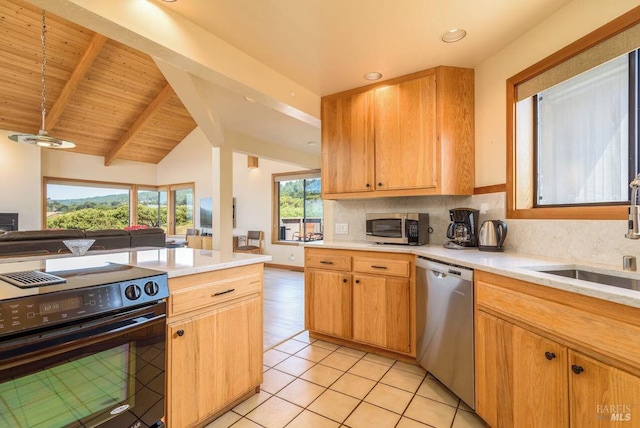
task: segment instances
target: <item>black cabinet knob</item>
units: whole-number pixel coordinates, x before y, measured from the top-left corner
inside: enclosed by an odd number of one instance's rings
[[[584,371],[583,367],[576,365],[572,365],[571,367],[572,371],[576,374],[580,374]]]
[[[185,333],[184,330],[179,330],[175,333],[180,337],[182,337],[184,334]]]
[[[360,280],[356,279],[358,280],[355,280],[355,283],[358,284],[360,283]]]
[[[381,187],[382,185],[382,183],[380,182],[378,182],[378,186]]]
[[[343,283],[347,283],[348,280],[345,278],[343,279]]]
[[[369,188],[367,187],[370,187],[370,185],[371,184],[367,183],[366,182],[365,187]]]
[[[548,350],[545,354],[546,359],[551,360],[553,360],[556,356],[556,354],[552,352],[548,352]]]

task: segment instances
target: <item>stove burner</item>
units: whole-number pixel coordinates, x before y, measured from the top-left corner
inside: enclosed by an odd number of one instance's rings
[[[20,288],[28,288],[44,286],[65,283],[66,279],[40,271],[23,271],[21,272],[15,272],[0,274],[0,279],[12,284]]]

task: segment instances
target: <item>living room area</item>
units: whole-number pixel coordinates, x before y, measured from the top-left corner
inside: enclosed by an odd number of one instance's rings
[[[64,151],[43,149],[33,146],[18,144],[7,139],[8,131],[0,131],[0,145],[3,155],[0,159],[0,180],[8,184],[0,188],[0,194],[3,202],[1,211],[5,213],[15,213],[19,215],[19,231],[42,230],[46,207],[46,179],[56,182],[67,180],[77,185],[85,183],[89,186],[134,185],[136,189],[163,187],[188,183],[193,190],[193,227],[200,232],[200,201],[211,197],[215,176],[213,154],[214,149],[201,130],[197,128],[158,164],[153,164],[124,160],[116,160],[109,166],[105,166],[102,157]],[[308,170],[292,164],[260,158],[258,168],[247,168],[247,155],[233,152],[233,196],[235,204],[235,225],[233,235],[246,235],[248,231],[264,231],[263,252],[272,256],[274,265],[303,267],[303,248],[297,245],[272,245],[273,175]],[[184,231],[179,233],[167,232],[167,238],[185,239]],[[106,225],[103,229],[113,228]]]

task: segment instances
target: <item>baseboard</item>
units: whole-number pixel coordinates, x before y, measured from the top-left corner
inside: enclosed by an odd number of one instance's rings
[[[265,263],[265,267],[274,268],[293,271],[300,272],[304,272],[304,267],[300,266],[295,266],[279,264],[267,263]]]

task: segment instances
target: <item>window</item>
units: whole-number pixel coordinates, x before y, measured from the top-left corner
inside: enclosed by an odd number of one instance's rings
[[[46,186],[46,228],[55,229],[69,229],[73,228],[90,230],[103,229],[121,229],[130,225],[130,192],[129,188],[112,185],[100,185],[96,184],[86,185],[78,183],[64,183],[48,182]]]
[[[167,190],[138,189],[137,210],[137,225],[142,225],[150,227],[159,227],[168,232],[167,221]]]
[[[629,183],[638,172],[638,136],[639,108],[638,51],[640,36],[640,12],[631,11],[520,73],[507,81],[507,102],[514,107],[507,109],[508,174],[507,181],[507,218],[625,219],[630,198]]]
[[[319,240],[323,239],[324,224],[323,219],[323,202],[321,198],[321,182],[319,170],[308,171],[273,175],[274,191],[274,220],[275,229],[272,234],[273,242],[302,242]]]
[[[163,228],[167,234],[184,234],[187,228],[193,228],[193,211],[194,188],[193,183],[156,187],[117,183],[87,182],[79,180],[61,179],[44,177],[44,191],[46,203],[44,224],[46,228],[58,228],[67,229],[74,228],[90,230],[101,229],[122,229],[133,225]]]
[[[536,187],[534,206],[573,205],[624,203],[629,201],[629,183],[636,174],[636,157],[628,149],[635,142],[629,140],[629,118],[634,116],[630,112],[629,81],[636,78],[629,65],[635,54],[624,55],[543,91],[535,95],[534,120],[537,124],[534,135]]]
[[[172,233],[186,235],[186,230],[189,228],[194,228],[194,192],[192,186],[171,186],[170,191],[173,210],[171,210],[174,227],[174,232]]]

